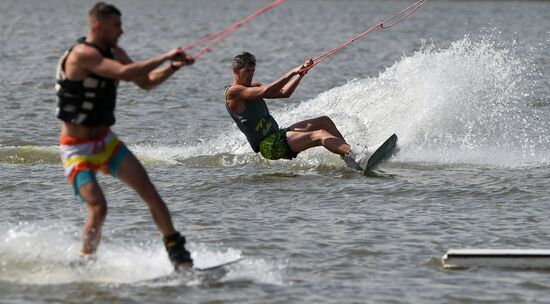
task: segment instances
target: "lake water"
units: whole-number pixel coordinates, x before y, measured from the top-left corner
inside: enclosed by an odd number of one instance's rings
[[[330,115],[357,152],[370,153],[393,132],[399,136],[399,153],[380,168],[380,178],[365,177],[345,167],[338,157],[319,147],[308,151],[291,161],[267,161],[253,153],[224,108],[223,86],[232,81],[231,58],[245,49],[257,55],[256,80],[270,83],[291,68],[342,43],[412,3],[408,1],[357,1],[289,0],[246,25],[155,90],[146,93],[127,83],[120,84],[115,131],[142,161],[173,214],[176,227],[186,235],[197,265],[206,265],[243,257],[242,261],[216,273],[173,275],[159,234],[143,201],[115,178],[99,177],[110,205],[96,262],[84,263],[78,258],[86,207],[75,202],[63,173],[57,149],[60,124],[54,115],[56,100],[53,89],[57,60],[75,39],[86,34],[86,14],[94,1],[47,0],[1,0],[0,9],[0,303],[534,303],[550,302],[549,272],[496,269],[443,270],[440,257],[450,248],[550,248],[550,224],[548,211],[550,168],[550,1],[430,1],[402,23],[392,29],[374,31],[311,70],[290,100],[268,100],[272,113],[282,126],[321,115]],[[196,40],[221,29],[267,5],[269,1],[250,0],[166,1],[124,0],[113,2],[121,9],[125,33],[120,42],[134,60],[142,60]]]

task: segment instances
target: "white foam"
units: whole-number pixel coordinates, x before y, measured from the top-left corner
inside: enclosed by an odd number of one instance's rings
[[[95,259],[86,261],[77,256],[81,243],[80,234],[81,228],[57,222],[45,222],[10,224],[0,225],[0,281],[8,281],[22,284],[41,285],[50,285],[87,282],[104,284],[189,285],[202,284],[201,277],[191,276],[176,276],[168,280],[159,280],[172,274],[173,270],[161,241],[142,243],[120,238],[111,240],[108,236],[104,236]],[[280,284],[282,279],[278,272],[278,267],[260,259],[247,258],[240,262],[229,266],[227,276],[219,278],[225,281],[248,279],[268,284]],[[188,246],[197,267],[206,267],[223,263],[243,257],[240,250],[232,248],[214,249],[199,243],[192,243]]]
[[[286,126],[297,121],[323,115],[330,116],[357,153],[370,152],[392,133],[398,133],[400,152],[395,162],[425,162],[441,164],[465,163],[509,167],[538,165],[549,162],[550,136],[544,115],[535,108],[528,105],[533,85],[533,69],[528,54],[513,42],[504,43],[487,36],[476,40],[466,37],[441,50],[428,43],[412,54],[401,58],[376,77],[353,80],[344,85],[322,93],[312,99],[273,113],[280,125]],[[242,134],[233,126],[215,139],[191,146],[138,148],[137,150],[148,155],[159,155],[164,159],[184,159],[201,156],[237,155],[221,165],[232,165],[259,161],[251,151]],[[301,154],[297,161],[308,165],[331,164],[342,165],[339,160],[322,149],[313,149]]]
[[[244,280],[257,282],[258,283],[274,285],[285,285],[283,274],[284,274],[286,267],[285,263],[269,261],[265,259],[257,258],[253,259],[247,258],[232,266],[233,271],[229,272],[223,281],[240,281]]]

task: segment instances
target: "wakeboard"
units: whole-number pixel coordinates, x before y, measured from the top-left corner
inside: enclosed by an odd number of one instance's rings
[[[190,280],[190,281],[198,279],[202,282],[214,282],[219,280],[225,276],[228,271],[225,267],[240,261],[245,258],[240,257],[235,259],[228,261],[220,263],[210,263],[205,265],[199,264],[200,265],[195,265],[191,268],[185,268],[177,269],[166,276],[162,276],[147,280],[143,281],[149,283],[162,283],[169,282],[173,280],[180,281],[183,279],[185,281]]]
[[[222,268],[238,262],[242,260],[244,258],[240,257],[239,258],[221,263],[215,264],[213,265],[203,266],[201,267],[195,266],[191,269],[202,272],[214,270]]]
[[[393,134],[371,155],[367,162],[366,167],[364,171],[364,175],[368,175],[381,163],[391,157],[395,149],[398,138],[397,138],[396,134]]]

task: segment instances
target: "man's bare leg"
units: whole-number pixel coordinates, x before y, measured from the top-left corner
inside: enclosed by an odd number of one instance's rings
[[[333,135],[341,139],[345,142],[344,138],[337,128],[333,121],[329,117],[325,116],[315,118],[311,119],[302,121],[294,124],[289,127],[291,131],[306,132],[320,130],[324,130]]]
[[[171,219],[167,206],[161,198],[156,189],[150,180],[143,166],[142,165],[133,154],[129,153],[124,158],[121,163],[118,174],[118,178],[135,190],[147,204],[153,217],[154,221],[161,232],[165,237],[176,232]]]
[[[129,153],[123,159],[120,166],[118,174],[118,178],[127,184],[138,193],[143,200],[147,203],[156,225],[164,236],[164,240],[172,262],[179,265],[175,265],[176,269],[188,268],[192,267],[192,261],[188,252],[184,249],[185,239],[175,230],[168,208],[158,193],[156,189],[150,180],[146,171],[140,162],[133,154]],[[179,261],[183,256],[190,261],[183,263],[175,263],[173,254],[176,256],[175,260]]]
[[[95,253],[100,242],[101,236],[101,231],[107,212],[107,206],[105,198],[101,189],[96,181],[92,181],[84,184],[79,189],[80,194],[86,203],[88,208],[88,218],[84,226],[83,233],[83,246],[81,250],[81,255],[85,256]]]
[[[351,147],[345,140],[331,119],[325,115],[320,117],[303,121],[292,125],[287,133],[287,141],[294,152],[298,153],[312,147],[322,145],[330,151],[340,155],[348,167],[357,170],[362,171],[362,168],[351,153]]]
[[[314,131],[303,132],[293,131],[287,131],[287,141],[292,151],[296,153],[318,146],[323,146],[330,151],[336,154],[343,155],[350,153],[352,147],[342,139],[324,130],[318,130]]]

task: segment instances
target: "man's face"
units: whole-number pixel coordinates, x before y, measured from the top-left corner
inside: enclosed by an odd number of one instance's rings
[[[241,80],[243,83],[250,84],[254,75],[255,70],[255,66],[253,65],[251,66],[247,66],[238,70],[238,72],[237,72],[239,80]]]
[[[112,48],[117,46],[119,37],[123,34],[122,24],[121,20],[121,16],[120,16],[114,14],[109,16],[107,20],[101,22],[101,40],[107,47]]]

